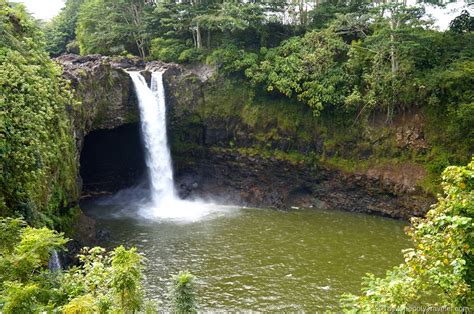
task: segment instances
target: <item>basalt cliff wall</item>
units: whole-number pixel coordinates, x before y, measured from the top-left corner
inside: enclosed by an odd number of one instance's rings
[[[104,147],[103,140],[110,146],[99,157],[94,150],[81,160],[81,173],[87,173],[88,168],[97,175],[84,184],[83,195],[110,193],[133,183],[124,178],[144,175],[135,169],[126,175],[118,175],[119,169],[132,168],[142,156],[136,154],[129,158],[117,158],[117,155],[128,155],[127,151],[138,151],[137,141],[139,115],[132,83],[126,71],[141,71],[148,80],[152,71],[163,70],[167,101],[169,137],[175,171],[176,187],[183,198],[210,198],[223,202],[249,206],[273,207],[279,209],[306,207],[337,209],[378,214],[399,218],[422,215],[433,201],[432,195],[424,191],[420,184],[426,179],[426,172],[422,166],[412,162],[396,162],[378,157],[381,151],[390,150],[390,154],[401,154],[405,150],[424,150],[427,146],[423,133],[423,119],[416,113],[401,117],[388,127],[377,125],[376,120],[365,135],[338,136],[336,123],[327,118],[315,118],[304,105],[276,97],[259,95],[242,79],[232,79],[219,76],[213,68],[206,65],[180,65],[157,62],[144,63],[138,60],[110,58],[96,55],[83,57],[66,55],[56,59],[64,68],[64,76],[70,80],[82,105],[71,112],[74,123],[78,154],[85,153],[89,142],[96,142],[96,147]],[[114,161],[116,165],[107,173],[101,173],[96,160]],[[135,131],[121,142],[112,140],[115,135]],[[352,160],[353,155],[358,157],[350,165],[342,161]]]

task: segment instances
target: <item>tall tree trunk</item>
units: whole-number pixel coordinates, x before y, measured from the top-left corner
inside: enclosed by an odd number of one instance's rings
[[[395,82],[396,82],[398,72],[399,64],[396,53],[395,38],[395,31],[398,29],[399,23],[395,21],[394,13],[392,9],[390,20],[390,31],[391,29],[390,38],[390,50],[391,72],[391,89],[392,89],[391,93],[392,95],[391,104],[387,110],[387,116],[386,121],[391,122],[394,110],[396,103],[396,94],[397,94]]]
[[[146,57],[145,44],[144,40],[138,38],[137,40],[136,38],[136,44],[138,48],[140,56],[140,58],[144,60]]]
[[[196,30],[197,46],[198,49],[202,48],[202,42],[201,35],[200,31],[199,22],[197,22]]]
[[[299,13],[300,25],[304,26],[304,14],[305,16],[304,9],[304,0],[299,0],[298,3],[298,9]]]
[[[209,27],[207,30],[207,47],[210,51],[211,47],[211,31]]]
[[[141,18],[141,14],[143,10],[143,8],[140,2],[136,3],[132,3],[128,8],[131,19],[127,18],[127,14],[124,14],[124,20],[129,26],[133,28],[132,33],[136,46],[141,58],[145,60],[146,54],[146,40],[143,36],[141,32],[143,26]]]
[[[391,43],[390,48],[391,72],[392,76],[396,76],[396,75],[398,68],[398,64],[396,56],[394,40],[394,36],[392,33],[390,36]]]
[[[195,30],[194,28],[191,28],[193,38],[193,42],[195,49],[197,46],[197,42]]]

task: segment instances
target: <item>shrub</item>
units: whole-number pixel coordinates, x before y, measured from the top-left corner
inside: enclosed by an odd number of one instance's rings
[[[0,0],[0,134],[0,212],[3,216],[22,215],[28,222],[44,225],[49,223],[50,227],[59,227],[60,223],[61,209],[69,206],[70,201],[76,199],[78,194],[76,182],[78,168],[75,143],[71,124],[65,108],[74,108],[76,103],[66,81],[61,78],[61,69],[50,59],[45,51],[42,34],[20,6],[10,7],[4,0]]]
[[[91,249],[85,248],[79,257],[81,264],[64,271],[51,272],[48,268],[48,262],[53,251],[63,249],[68,240],[61,233],[45,228],[39,229],[26,226],[22,219],[0,218],[0,237],[1,241],[0,252],[0,312],[9,313],[50,312],[54,310],[61,310],[66,313],[94,313],[98,312],[133,313],[142,310],[148,311],[153,306],[148,303],[144,303],[141,281],[142,277],[143,257],[133,248],[128,250],[121,246],[110,252],[106,252],[104,248],[96,247]]]
[[[472,288],[474,277],[473,271],[474,267],[474,159],[466,167],[451,166],[446,168],[442,176],[444,194],[439,196],[438,201],[427,214],[425,218],[416,218],[412,219],[413,227],[408,231],[414,243],[414,248],[405,250],[405,263],[390,270],[385,278],[377,278],[373,275],[368,275],[364,280],[361,296],[345,295],[343,302],[347,308],[370,312],[383,310],[388,311],[403,309],[407,310],[419,304],[426,306],[435,305],[439,306],[458,307],[472,305],[474,301]]]
[[[187,49],[186,45],[182,42],[180,40],[174,39],[155,38],[151,42],[150,55],[152,59],[159,60],[166,62],[179,62],[180,55]]]
[[[180,272],[172,278],[171,294],[172,306],[173,312],[178,313],[197,313],[196,308],[195,289],[194,282],[195,278],[190,272],[184,271],[186,272]]]
[[[246,69],[256,65],[258,60],[258,55],[255,53],[247,52],[243,49],[239,49],[234,45],[227,45],[227,46],[216,49],[207,57],[206,62],[215,66],[224,73],[242,72],[243,74]]]

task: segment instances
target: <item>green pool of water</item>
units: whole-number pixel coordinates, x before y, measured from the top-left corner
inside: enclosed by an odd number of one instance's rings
[[[148,297],[159,300],[161,309],[167,309],[166,294],[168,290],[170,276],[181,270],[189,270],[197,277],[199,306],[201,310],[244,311],[250,310],[271,311],[296,311],[337,310],[341,294],[359,292],[361,279],[368,271],[382,276],[386,270],[402,262],[401,249],[411,246],[403,230],[405,222],[379,217],[333,210],[297,210],[286,212],[264,209],[226,208],[196,222],[148,221],[122,217],[112,218],[104,214],[104,208],[89,206],[88,213],[97,219],[98,228],[107,230],[111,233],[106,246],[112,247],[120,244],[137,247],[147,258],[145,283]]]

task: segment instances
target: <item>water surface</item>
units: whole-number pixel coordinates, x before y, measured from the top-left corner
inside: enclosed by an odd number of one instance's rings
[[[98,228],[109,230],[110,238],[105,245],[111,247],[122,244],[129,247],[136,246],[147,258],[145,283],[148,297],[165,302],[159,308],[166,309],[168,305],[165,296],[168,290],[170,275],[182,270],[190,270],[198,279],[198,291],[200,310],[210,310],[311,311],[337,309],[339,297],[344,293],[357,293],[360,288],[361,277],[368,271],[382,276],[387,269],[402,262],[401,249],[409,247],[409,241],[403,230],[405,222],[379,217],[333,210],[297,210],[286,212],[267,209],[222,208],[209,216],[193,222],[184,222],[164,220],[154,221],[140,220],[128,217],[113,217],[107,214],[108,207],[89,204],[86,209],[97,221]]]

